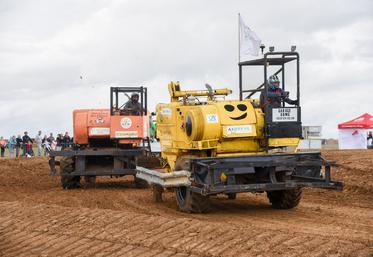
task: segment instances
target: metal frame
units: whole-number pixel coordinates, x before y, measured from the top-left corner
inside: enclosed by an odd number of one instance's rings
[[[131,162],[135,156],[145,155],[146,149],[142,148],[134,149],[103,148],[101,149],[86,149],[70,151],[51,151],[50,156],[49,165],[53,176],[63,175],[70,176],[109,176],[132,175],[136,175],[136,164]],[[86,157],[90,156],[109,156],[113,157],[113,170],[109,172],[86,170]],[[75,172],[59,174],[56,169],[56,165],[59,165],[59,161],[54,158],[58,156],[65,157],[75,157]],[[127,168],[121,168],[123,163],[123,162],[127,163]]]
[[[143,116],[147,115],[147,88],[142,86],[140,87],[110,87],[110,109],[111,115],[114,115],[114,108],[118,110],[120,106],[118,100],[119,102],[118,94],[121,93],[139,93],[140,99],[139,99],[141,106],[141,116]]]
[[[137,172],[136,177],[146,180],[149,184],[160,186],[164,188],[173,187],[189,187],[191,191],[195,192],[202,195],[212,195],[222,193],[227,194],[231,193],[272,191],[293,189],[305,187],[310,187],[343,190],[343,183],[339,181],[333,181],[331,178],[331,166],[335,164],[323,159],[320,152],[310,152],[308,153],[298,153],[270,154],[243,156],[217,157],[197,158],[191,159],[188,170],[180,170],[169,173],[164,173],[147,169],[142,167],[137,167]],[[227,179],[224,183],[221,179],[223,171]],[[324,168],[324,174],[322,179],[321,174],[321,168]]]
[[[119,139],[117,139],[113,147],[89,147],[72,144],[73,150],[52,151],[49,153],[50,157],[49,164],[52,176],[57,176],[61,175],[66,176],[111,176],[136,175],[136,164],[134,160],[135,156],[145,155],[151,152],[149,137],[143,138],[136,137],[138,138],[121,138],[120,140],[125,139],[135,140],[139,139],[143,140],[142,147],[127,149],[119,148]],[[110,112],[111,116],[115,115],[113,110],[117,110],[121,107],[119,101],[119,93],[138,93],[141,106],[140,116],[147,116],[147,87],[140,87],[110,87]],[[58,157],[70,157],[74,158],[74,171],[70,173],[64,172],[57,172],[56,166],[60,165],[60,162],[55,159]],[[113,163],[104,170],[99,170],[92,165],[96,165],[92,157],[102,158],[109,157],[113,157]],[[148,147],[145,146],[145,140],[148,144]]]
[[[282,88],[285,89],[285,64],[292,61],[296,60],[297,64],[297,100],[300,101],[300,83],[299,60],[299,52],[268,52],[260,59],[256,59],[248,61],[240,62],[238,63],[239,69],[239,96],[241,101],[243,98],[243,93],[254,93],[262,91],[262,87],[264,86],[265,92],[268,90],[267,79],[267,66],[281,66],[281,68],[274,74],[277,75],[282,71]],[[247,90],[243,90],[242,67],[245,66],[263,66],[264,75],[264,79],[263,84],[256,89]],[[273,56],[277,56],[280,55],[280,58],[276,57],[270,57]]]
[[[269,138],[278,138],[301,137],[301,119],[300,96],[300,65],[298,52],[293,52],[268,52],[263,55],[263,58],[242,62],[239,63],[239,96],[242,101],[244,93],[250,93],[246,98],[250,97],[256,93],[264,90],[264,98],[267,99],[268,87],[267,79],[268,77],[268,66],[278,66],[282,67],[273,74],[276,75],[281,73],[282,83],[282,90],[285,90],[286,86],[285,69],[285,64],[296,60],[296,92],[298,104],[293,107],[286,107],[287,108],[297,108],[297,121],[281,122],[272,122],[272,109],[266,104],[264,108],[265,120],[265,148],[269,150],[268,141]],[[255,89],[243,90],[242,67],[244,66],[263,66],[263,83]],[[286,103],[282,100],[282,108],[284,108]]]
[[[284,190],[303,187],[313,187],[342,190],[343,186],[342,182],[331,180],[330,170],[331,164],[322,158],[319,152],[313,153],[277,154],[256,155],[250,156],[228,157],[204,158],[191,159],[191,170],[192,182],[190,187],[192,191],[205,195],[224,193],[255,192],[280,190]],[[265,182],[256,182],[244,184],[237,183],[235,179],[235,175],[250,175],[254,178],[258,178],[265,176]],[[275,173],[287,171],[291,173],[284,181],[278,181]],[[219,180],[222,172],[227,176],[227,182],[223,183]],[[321,167],[324,167],[325,171],[324,180],[319,176]]]

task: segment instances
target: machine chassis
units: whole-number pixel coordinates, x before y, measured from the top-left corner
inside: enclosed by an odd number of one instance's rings
[[[136,173],[136,166],[134,162],[133,164],[133,159],[138,156],[144,156],[148,149],[142,148],[133,149],[99,148],[88,148],[84,149],[70,150],[55,151],[51,151],[50,156],[49,165],[53,176],[112,176],[135,175]],[[110,172],[109,170],[103,171],[99,169],[98,170],[86,169],[86,157],[100,157],[104,156],[113,158],[113,168]],[[54,158],[56,157],[73,157],[75,160],[75,170],[72,172],[63,172],[57,173],[56,165],[61,163]],[[125,165],[122,164],[125,163],[127,168],[121,168]]]
[[[204,195],[223,193],[257,192],[294,189],[304,187],[315,187],[341,190],[343,186],[343,182],[332,181],[330,173],[331,167],[331,163],[322,158],[319,152],[307,153],[289,153],[257,155],[232,157],[198,158],[191,160],[191,168],[193,180],[191,184],[191,190]],[[260,182],[250,182],[243,184],[237,183],[235,177],[239,176],[243,177],[252,174],[252,181],[259,180],[263,180]],[[227,177],[226,183],[221,183],[220,179],[222,171]],[[325,174],[320,174],[320,167],[324,167]],[[282,174],[282,178],[280,180],[278,174]]]

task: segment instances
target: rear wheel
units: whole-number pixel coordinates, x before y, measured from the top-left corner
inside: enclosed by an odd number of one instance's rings
[[[184,212],[193,213],[204,213],[209,211],[210,207],[210,202],[208,197],[191,191],[189,187],[177,187],[175,190],[176,199],[179,209]],[[186,156],[178,158],[176,162],[175,170],[190,170],[190,160],[194,156]]]
[[[60,162],[61,176],[61,185],[63,189],[71,189],[80,187],[80,176],[72,176],[68,174],[72,172],[73,172],[75,168],[74,161],[74,157],[63,157]]]
[[[267,192],[267,196],[272,204],[272,207],[278,209],[288,209],[296,207],[299,203],[301,199],[302,193],[302,189],[300,188],[296,188],[298,189],[285,190],[273,191],[269,191]]]

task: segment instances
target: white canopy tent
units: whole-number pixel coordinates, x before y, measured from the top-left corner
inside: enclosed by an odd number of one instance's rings
[[[352,120],[342,123],[338,125],[339,133],[339,138],[338,142],[339,146],[339,149],[367,149],[367,130],[373,128],[373,116],[367,113],[366,113]]]

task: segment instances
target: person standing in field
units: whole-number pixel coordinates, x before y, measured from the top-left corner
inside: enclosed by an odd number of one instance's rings
[[[33,141],[32,140],[28,135],[28,132],[26,131],[25,130],[24,135],[22,138],[23,152],[23,156],[28,156],[26,155],[30,152],[26,151],[28,150],[30,151],[30,146]]]
[[[50,132],[50,135],[47,139],[50,144],[52,144],[52,143],[55,139],[52,132],[51,134]]]
[[[150,138],[151,142],[157,141],[156,134],[157,129],[157,125],[155,121],[153,121],[152,116],[149,116],[149,122]]]
[[[65,135],[63,137],[62,149],[67,148],[71,146],[71,139],[68,133],[69,132],[65,132]]]
[[[56,140],[57,144],[56,147],[56,151],[60,151],[62,148],[63,138],[62,134],[57,134]]]
[[[37,156],[41,157],[39,156],[41,156],[42,148],[42,138],[41,133],[43,132],[39,131],[38,130],[38,134],[35,137],[35,142],[37,146]]]
[[[372,131],[369,131],[367,137],[368,148],[373,148],[373,136]]]
[[[32,150],[33,145],[32,141],[28,141],[30,142],[26,144],[26,156],[29,157],[34,156],[33,148]]]
[[[14,148],[15,148],[17,143],[16,138],[16,136],[14,135],[9,139],[8,143],[9,157],[12,158],[14,157]]]
[[[7,144],[6,140],[2,137],[0,137],[0,147],[1,157],[4,157],[5,155],[5,149]]]
[[[47,136],[46,134],[42,140],[42,144],[44,151],[44,156],[49,156],[50,146],[50,144],[48,140]]]
[[[16,158],[18,158],[20,154],[20,150],[22,146],[22,141],[23,143],[21,136],[22,135],[18,135],[16,139]]]

